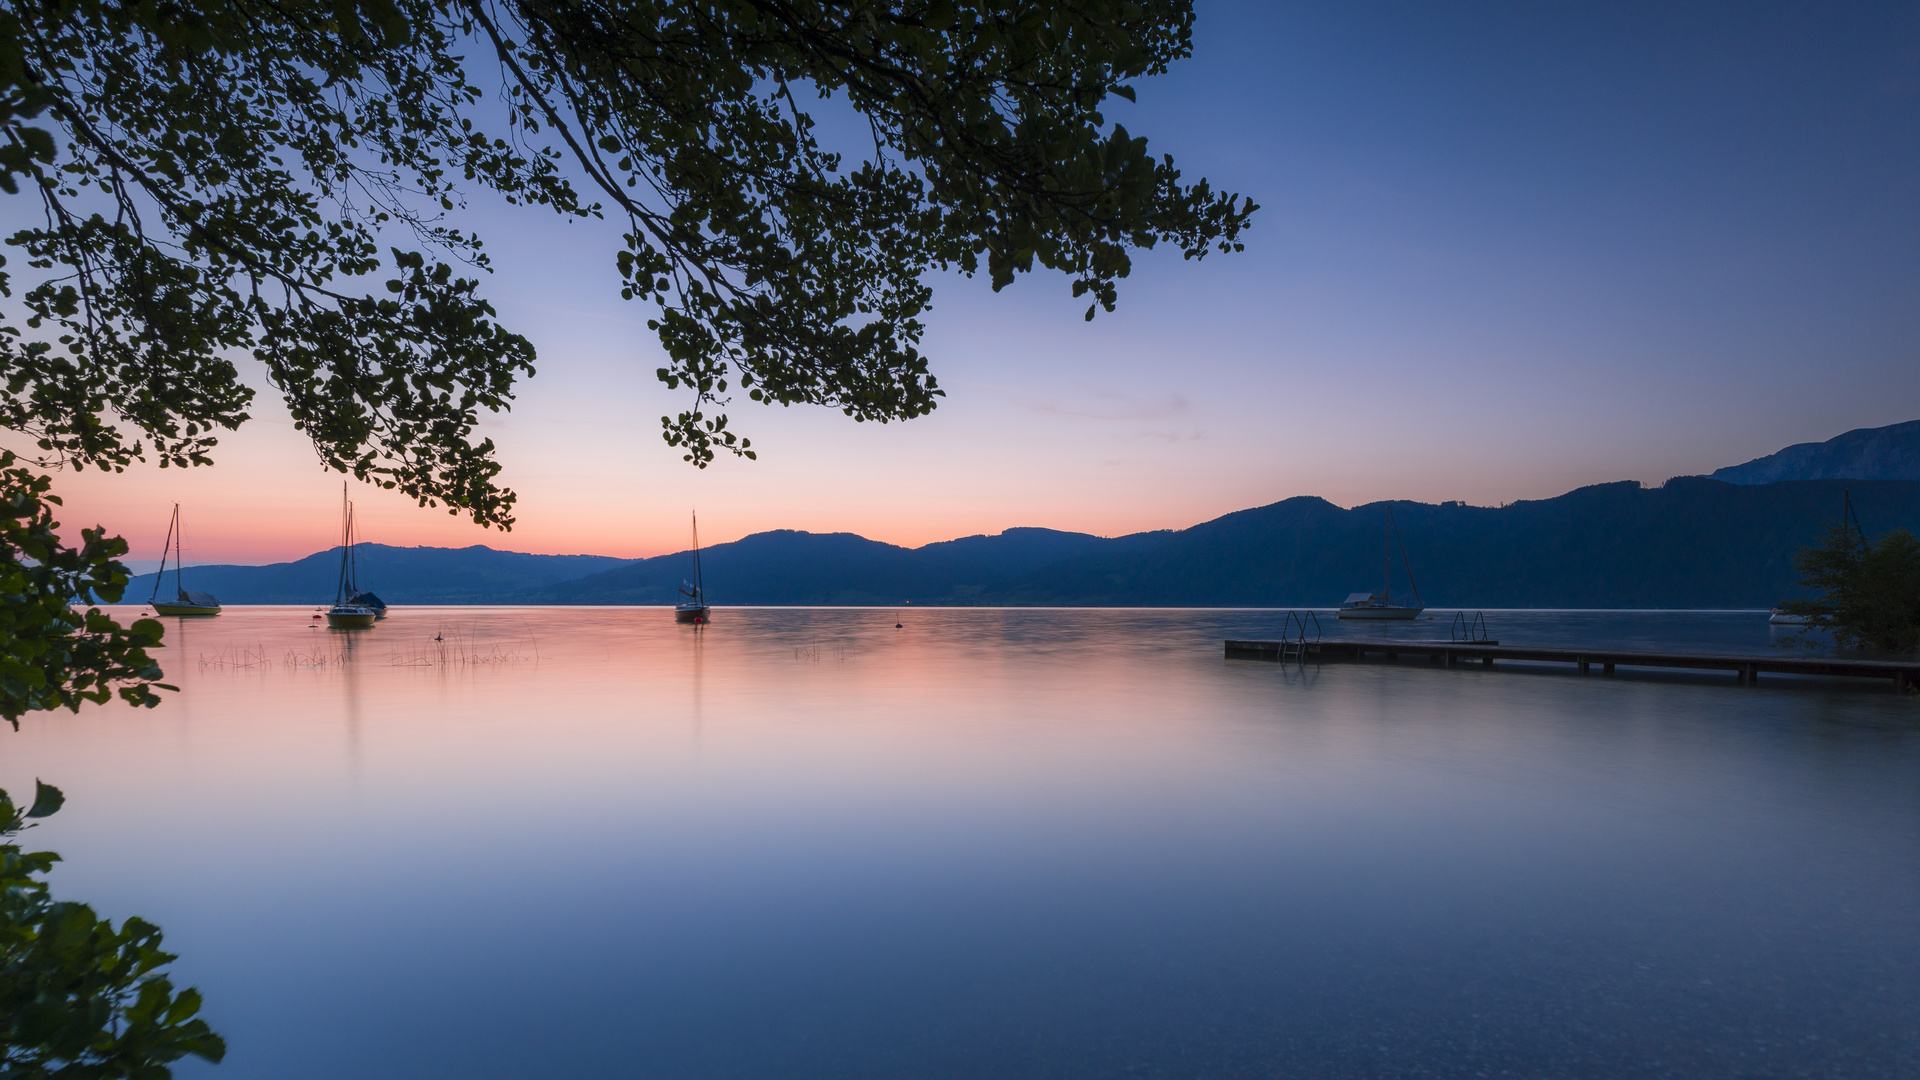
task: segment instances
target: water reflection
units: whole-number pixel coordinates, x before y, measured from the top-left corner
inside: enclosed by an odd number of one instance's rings
[[[1221,638],[1274,636],[1284,612],[915,611],[900,631],[893,610],[728,610],[696,632],[657,609],[405,610],[347,642],[306,630],[304,609],[232,609],[174,639],[164,662],[184,692],[156,713],[99,710],[30,727],[6,743],[0,787],[58,775],[78,807],[46,835],[75,894],[161,922],[233,1050],[217,1077],[632,1075],[686,1077],[1067,1076],[1904,1075],[1920,1064],[1920,742],[1909,701],[1825,684],[1742,692],[1716,680],[1525,678],[1407,664],[1293,668],[1221,659]],[[1599,634],[1664,647],[1766,639],[1764,615],[1488,613],[1496,637]],[[195,664],[194,657],[268,657],[267,665]]]
[[[348,771],[356,788],[361,780],[363,707],[362,700],[360,665],[355,662],[362,631],[354,629],[329,629],[328,634],[338,636],[341,675],[344,689]]]

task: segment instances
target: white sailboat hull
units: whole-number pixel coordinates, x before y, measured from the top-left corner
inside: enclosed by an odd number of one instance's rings
[[[1421,607],[1382,607],[1364,607],[1342,608],[1337,611],[1336,617],[1340,619],[1377,620],[1414,620],[1425,610]]]
[[[346,606],[336,606],[326,612],[326,619],[330,628],[344,629],[365,628],[372,627],[376,620],[376,614],[371,608]]]
[[[163,616],[210,616],[220,614],[222,609],[218,605],[208,606],[185,602],[163,601],[156,601],[151,604],[156,614]]]

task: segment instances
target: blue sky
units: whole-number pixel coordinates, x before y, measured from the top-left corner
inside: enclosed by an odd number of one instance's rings
[[[643,556],[682,546],[692,506],[713,540],[776,527],[850,531],[910,544],[1028,524],[1112,534],[1186,525],[1244,507],[1310,493],[1347,505],[1388,497],[1492,503],[1553,495],[1581,484],[1702,472],[1847,429],[1920,419],[1920,6],[1909,4],[1251,4],[1201,1],[1194,57],[1109,112],[1187,170],[1263,204],[1243,254],[1184,264],[1175,252],[1142,253],[1115,312],[1085,324],[1063,278],[1039,273],[995,296],[982,281],[940,280],[926,344],[949,398],[933,416],[904,425],[855,425],[836,413],[736,405],[735,422],[764,453],[697,473],[657,439],[658,416],[685,406],[651,376],[658,362],[644,307],[618,300],[611,232],[475,203],[499,269],[486,287],[505,319],[540,346],[541,372],[494,434],[521,500],[521,528],[503,538],[371,492],[361,496],[369,539]],[[265,410],[204,476],[143,469],[118,478],[67,478],[75,517],[101,518],[156,551],[169,502],[193,504],[200,558],[257,561],[301,554],[328,544],[338,488],[287,425]]]

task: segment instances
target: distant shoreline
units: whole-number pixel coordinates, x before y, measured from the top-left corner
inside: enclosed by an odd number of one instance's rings
[[[1336,606],[1207,605],[1203,606],[1147,605],[1020,605],[1016,604],[982,605],[925,603],[879,604],[728,604],[715,602],[713,610],[849,610],[896,611],[932,610],[949,611],[1240,611],[1284,613],[1290,611],[1332,615],[1339,611]],[[1425,608],[1425,614],[1485,613],[1732,614],[1769,614],[1770,608],[1597,608],[1543,607],[1483,608],[1446,606]],[[467,603],[444,602],[416,604],[392,604],[389,610],[396,615],[408,611],[496,609],[600,610],[671,610],[672,604],[598,604],[481,602]],[[311,611],[326,608],[324,601],[306,604],[223,604],[224,609]],[[122,603],[100,606],[108,610],[143,609],[148,605]]]
[[[702,549],[708,596],[755,606],[794,607],[1198,608],[1326,610],[1356,591],[1381,591],[1435,610],[1759,610],[1803,596],[1794,560],[1803,548],[1818,543],[1849,497],[1870,536],[1901,528],[1920,533],[1920,482],[1829,480],[1743,485],[1685,476],[1653,489],[1634,482],[1595,485],[1550,499],[1487,507],[1399,502],[1345,508],[1308,496],[1236,512],[1183,530],[1110,537],[1025,527],[906,549],[849,533],[772,530]],[[356,547],[357,581],[393,606],[660,606],[675,603],[694,568],[687,552],[634,561],[594,556],[545,556],[484,548],[407,548],[367,543]],[[159,583],[152,574],[134,578],[126,595],[137,598],[181,588],[207,592],[228,604],[316,604],[334,596],[341,557],[336,547],[293,562],[259,566],[201,565]],[[1381,539],[1390,510],[1395,525],[1391,564],[1383,567]]]

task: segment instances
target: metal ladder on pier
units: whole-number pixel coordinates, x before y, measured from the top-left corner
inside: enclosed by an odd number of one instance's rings
[[[1309,643],[1318,644],[1321,639],[1321,627],[1316,614],[1311,609],[1302,614],[1290,609],[1287,613],[1279,643],[1278,659],[1283,662],[1289,660],[1303,664],[1307,654]],[[1308,637],[1310,627],[1312,637]]]
[[[1486,642],[1490,640],[1484,613],[1477,611],[1469,620],[1464,611],[1458,611],[1449,629],[1452,640],[1465,643]]]

